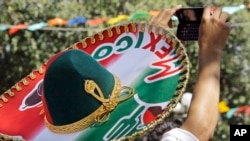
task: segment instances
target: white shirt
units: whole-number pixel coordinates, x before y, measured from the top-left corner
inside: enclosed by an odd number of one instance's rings
[[[173,129],[172,129],[169,131],[163,134],[161,141],[199,141],[196,136],[194,136],[191,132],[184,130],[180,128],[175,128]]]

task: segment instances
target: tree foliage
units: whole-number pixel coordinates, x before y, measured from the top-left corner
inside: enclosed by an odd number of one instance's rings
[[[169,8],[178,4],[182,4],[185,7],[203,6],[207,3],[211,3],[220,6],[237,6],[241,4],[246,4],[247,0],[194,0],[190,1],[174,0],[176,1],[168,0],[163,1],[157,0],[93,0],[63,0],[59,1],[53,0],[0,0],[0,11],[1,13],[0,24],[15,25],[19,23],[24,23],[31,24],[40,22],[57,17],[68,19],[78,16],[83,16],[89,19],[104,17],[111,18],[121,14],[126,14],[131,15],[136,12],[147,12],[151,10],[159,10],[163,8]],[[14,35],[9,35],[7,31],[0,31],[0,93],[2,93],[39,66],[55,53],[64,49],[70,45],[110,25],[104,23],[96,27],[91,27],[84,24],[75,26],[78,27],[87,28],[87,31],[76,31],[40,30],[34,31],[22,30]],[[245,9],[233,14],[229,16],[229,22],[233,24],[230,36],[222,57],[221,82],[221,99],[227,102],[230,107],[235,107],[250,104],[249,96],[250,86],[250,80],[248,77],[250,73],[249,63],[250,59],[249,53],[250,49],[250,24],[250,11]],[[226,119],[225,114],[221,114],[216,131],[214,139],[220,141],[229,139],[229,124],[250,124],[250,118],[242,113],[230,119]],[[198,45],[197,42],[189,42],[185,45],[191,62],[191,72],[187,91],[192,91],[195,84],[197,71]]]

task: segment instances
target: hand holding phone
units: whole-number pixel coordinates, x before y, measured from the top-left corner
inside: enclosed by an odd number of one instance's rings
[[[199,32],[199,27],[200,25],[203,12],[203,9],[205,8],[197,7],[195,8],[182,8],[176,12],[176,15],[179,21],[179,23],[177,27],[177,36],[180,40],[187,41],[194,40],[198,40]]]

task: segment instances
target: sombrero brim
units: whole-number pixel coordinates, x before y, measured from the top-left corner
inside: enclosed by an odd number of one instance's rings
[[[130,139],[143,134],[149,130],[153,129],[156,125],[161,123],[171,113],[173,109],[180,100],[182,95],[185,90],[188,81],[189,73],[189,60],[185,49],[178,39],[170,32],[162,28],[142,23],[129,23],[122,25],[118,25],[110,28],[86,38],[74,44],[66,49],[79,49],[88,53],[112,73],[119,77],[123,85],[129,86],[134,88],[136,93],[132,98],[121,103],[112,111],[108,122],[100,124],[96,124],[77,133],[64,135],[60,134],[56,134],[49,131],[44,124],[43,114],[41,113],[42,109],[42,104],[39,100],[39,95],[37,89],[42,82],[44,73],[43,71],[46,67],[46,63],[37,70],[33,71],[30,75],[26,77],[3,95],[1,99],[12,99],[10,103],[3,105],[0,109],[1,118],[0,125],[5,125],[0,127],[0,133],[11,135],[19,135],[28,140],[49,140],[53,139],[68,140],[121,140]],[[21,120],[27,119],[31,115],[33,116],[23,125],[19,125],[18,129],[13,130],[7,124],[15,126]],[[27,99],[29,99],[33,105],[27,103]],[[22,118],[20,119],[15,119],[14,116]],[[30,100],[32,96],[34,101]],[[28,128],[33,129],[31,132]]]

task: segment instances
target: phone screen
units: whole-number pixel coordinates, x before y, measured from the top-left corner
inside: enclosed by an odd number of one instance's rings
[[[176,16],[178,17],[179,22],[199,22],[199,23],[201,22],[201,18],[203,13],[203,9],[205,8],[183,8],[181,9],[176,12]]]
[[[198,40],[199,32],[199,27],[201,20],[204,8],[183,8],[179,10],[176,13],[177,19],[178,17],[179,23],[177,29],[177,37],[181,40],[185,41],[194,40]]]

